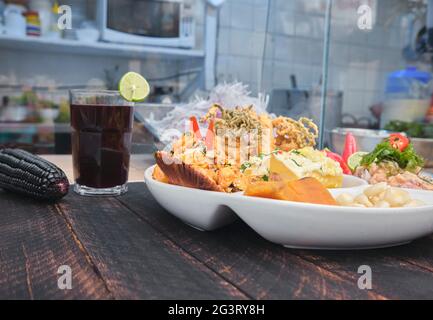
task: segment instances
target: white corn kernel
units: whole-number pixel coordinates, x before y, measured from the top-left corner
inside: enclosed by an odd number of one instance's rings
[[[389,208],[390,206],[390,205],[387,201],[381,200],[379,202],[375,203],[374,207],[381,208]]]
[[[367,207],[372,207],[373,205],[365,194],[361,194],[357,196],[354,198],[355,203],[361,204]]]
[[[378,197],[378,198],[382,200],[384,200],[386,192],[387,189],[384,190],[376,196]]]
[[[347,193],[343,193],[339,195],[338,195],[336,199],[337,203],[340,205],[345,206],[353,204],[354,200],[353,196]]]
[[[383,201],[380,197],[379,195],[374,195],[376,196],[369,197],[370,202],[374,205],[375,205],[380,202]]]
[[[387,184],[384,182],[380,182],[382,183],[375,184],[368,187],[364,190],[364,194],[369,197],[372,197],[378,195],[387,189]]]
[[[401,189],[395,188],[388,188],[386,192],[384,198],[384,200],[388,202],[391,206],[392,207],[400,207],[411,201],[411,199],[410,194],[406,191]]]

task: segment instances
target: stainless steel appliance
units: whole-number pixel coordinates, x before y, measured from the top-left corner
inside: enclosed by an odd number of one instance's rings
[[[97,9],[98,22],[101,34],[101,40],[111,42],[147,45],[192,48],[195,44],[195,25],[193,0],[98,0]]]

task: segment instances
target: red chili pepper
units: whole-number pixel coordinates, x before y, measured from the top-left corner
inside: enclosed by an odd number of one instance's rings
[[[190,129],[199,141],[203,139],[201,134],[199,125],[197,120],[195,116],[191,116],[190,119]]]
[[[208,150],[212,150],[213,149],[214,141],[214,135],[215,137],[214,128],[214,121],[212,118],[209,123],[209,124],[205,138],[205,144]]]
[[[409,139],[403,135],[399,133],[393,133],[395,134],[391,134],[389,138],[390,145],[394,148],[399,150],[400,151],[404,151],[407,147],[409,144]]]
[[[341,156],[328,150],[325,150],[326,155],[327,157],[332,159],[340,164],[340,166],[342,169],[344,174],[352,174],[352,173],[346,162],[345,162]]]
[[[356,140],[352,133],[350,132],[346,133],[344,150],[342,156],[342,158],[347,165],[348,162],[348,158],[353,154],[357,152],[357,145]]]

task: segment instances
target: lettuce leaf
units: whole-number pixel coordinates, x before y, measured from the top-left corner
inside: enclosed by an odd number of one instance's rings
[[[402,152],[391,146],[388,139],[386,139],[378,144],[373,151],[367,154],[363,157],[361,161],[361,165],[368,167],[373,163],[380,163],[386,161],[391,161],[396,162],[401,169],[414,172],[420,167],[424,166],[424,159],[416,153],[411,142]]]

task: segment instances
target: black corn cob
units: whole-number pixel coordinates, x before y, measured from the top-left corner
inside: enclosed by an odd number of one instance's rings
[[[26,151],[18,149],[2,149],[0,152],[0,188],[13,192],[19,193],[36,199],[52,201],[59,200],[67,194],[69,189],[69,182],[64,172],[59,168],[48,161]]]

